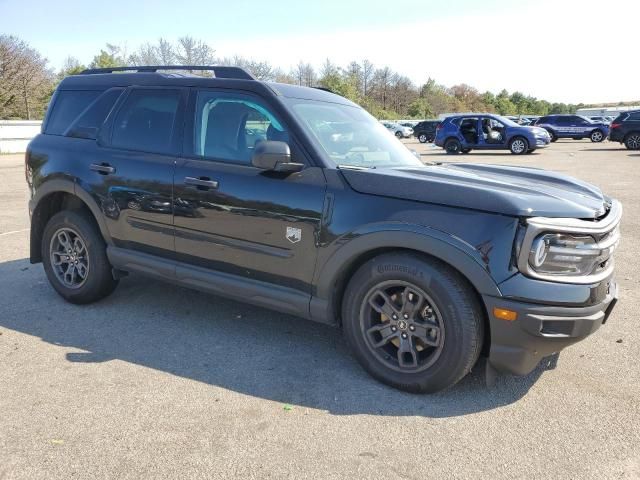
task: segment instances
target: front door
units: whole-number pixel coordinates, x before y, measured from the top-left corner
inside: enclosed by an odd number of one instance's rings
[[[92,171],[92,189],[99,198],[97,199],[106,219],[107,226],[116,246],[169,257],[174,253],[172,194],[174,167],[180,151],[182,130],[183,113],[186,103],[187,89],[143,88],[133,87],[124,93],[99,135],[99,141],[89,167]]]
[[[325,192],[325,179],[322,169],[308,165],[301,172],[288,175],[261,170],[250,165],[254,144],[266,140],[286,141],[291,146],[293,161],[308,164],[287,128],[264,101],[253,95],[202,89],[192,91],[185,135],[185,157],[176,168],[174,184],[175,226],[176,233],[175,246],[178,260],[197,266],[296,289],[309,293],[316,257],[316,236],[319,231]]]

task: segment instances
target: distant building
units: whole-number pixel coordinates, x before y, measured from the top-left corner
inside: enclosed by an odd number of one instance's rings
[[[611,116],[616,117],[621,113],[625,111],[632,110],[640,110],[640,105],[635,106],[631,106],[609,107],[598,107],[582,108],[577,110],[575,114],[589,117],[594,116]]]

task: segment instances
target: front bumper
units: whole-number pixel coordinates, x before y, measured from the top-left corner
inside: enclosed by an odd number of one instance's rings
[[[513,300],[502,297],[492,297],[484,296],[484,300],[490,320],[491,332],[491,346],[489,354],[489,362],[498,371],[520,375],[524,375],[532,371],[538,364],[541,359],[585,338],[596,331],[600,326],[606,322],[618,299],[618,286],[613,280],[607,279],[596,287],[604,297],[596,304],[578,307],[572,306],[555,306],[531,303],[521,300]],[[504,308],[517,312],[517,319],[513,321],[498,320],[492,314],[494,308]]]

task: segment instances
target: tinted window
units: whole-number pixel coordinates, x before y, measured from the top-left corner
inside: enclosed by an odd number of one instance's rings
[[[46,133],[54,135],[62,135],[81,112],[97,98],[101,91],[72,91],[62,90],[57,92],[52,111],[47,121]]]
[[[128,149],[161,153],[171,151],[171,146],[173,126],[179,103],[179,90],[152,90],[136,89],[131,92],[118,112],[114,122],[112,137],[112,146]]]
[[[194,145],[194,155],[233,163],[250,164],[253,151],[256,144],[265,140],[281,141],[289,143],[289,135],[284,126],[268,108],[258,100],[248,96],[206,91],[200,91],[198,95],[195,112]]]
[[[81,138],[95,139],[98,131],[105,119],[123,90],[122,88],[114,88],[105,92],[86,108],[72,124],[64,135]]]
[[[572,121],[571,117],[567,117],[563,116],[563,117],[554,117],[551,123],[558,125],[569,125],[573,122]]]
[[[633,112],[632,114],[631,112],[626,120],[629,121],[640,121],[640,112]]]

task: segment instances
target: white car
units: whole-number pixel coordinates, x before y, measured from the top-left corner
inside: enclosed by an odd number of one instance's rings
[[[413,129],[410,127],[404,126],[397,123],[391,122],[381,122],[385,127],[399,139],[404,138],[409,138],[413,133]]]

